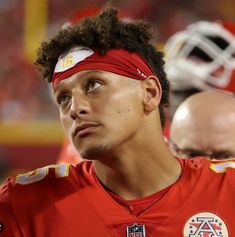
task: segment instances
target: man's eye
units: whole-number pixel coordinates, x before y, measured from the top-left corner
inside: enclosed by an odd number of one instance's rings
[[[89,92],[90,92],[98,88],[102,85],[102,82],[98,80],[92,79],[90,81],[89,79],[86,85],[86,91]]]
[[[66,94],[60,94],[57,98],[56,100],[59,105],[63,105],[67,103],[69,100],[70,98],[71,97]]]

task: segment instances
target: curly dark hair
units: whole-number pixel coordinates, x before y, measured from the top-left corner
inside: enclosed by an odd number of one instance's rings
[[[163,68],[164,66],[163,53],[156,50],[154,46],[149,42],[152,38],[151,29],[150,25],[146,22],[140,20],[132,21],[123,20],[118,17],[118,10],[108,5],[99,13],[96,16],[86,17],[78,23],[61,30],[53,37],[47,41],[43,42],[38,51],[38,56],[35,63],[38,67],[44,79],[49,83],[51,82],[55,66],[60,55],[75,45],[82,45],[91,48],[98,48],[103,56],[109,49],[118,48],[122,48],[127,50],[130,52],[138,52],[149,64],[158,78],[161,84],[163,92],[159,108],[162,126],[164,126],[165,120],[164,107],[168,106],[169,102],[169,83]]]

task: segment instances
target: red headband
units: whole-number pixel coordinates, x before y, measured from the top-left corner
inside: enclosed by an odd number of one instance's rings
[[[80,71],[87,70],[102,70],[107,71],[118,74],[124,76],[139,80],[144,80],[151,75],[156,75],[146,61],[144,60],[142,56],[135,52],[129,52],[123,49],[112,49],[108,51],[106,55],[100,55],[99,51],[84,47],[74,47],[67,52],[61,55],[56,65],[52,80],[53,87],[61,81],[65,79]]]

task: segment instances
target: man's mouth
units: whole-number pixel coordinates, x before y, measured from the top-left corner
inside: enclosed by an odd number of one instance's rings
[[[79,138],[86,136],[94,131],[98,126],[98,124],[92,123],[85,123],[83,124],[82,124],[78,126],[77,126],[72,135],[74,137],[79,136],[77,137],[81,137]]]

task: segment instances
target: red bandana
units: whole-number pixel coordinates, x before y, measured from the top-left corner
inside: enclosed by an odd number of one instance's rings
[[[98,50],[93,50],[89,48],[85,47],[77,47],[79,46],[71,48],[68,52],[63,53],[59,58],[54,71],[52,82],[53,86],[57,85],[60,81],[69,77],[78,72],[85,70],[102,70],[107,71],[118,74],[124,76],[139,80],[144,80],[148,77],[155,74],[151,68],[141,55],[135,52],[130,52],[126,50],[122,49],[112,49],[108,51],[106,55],[101,55]]]

